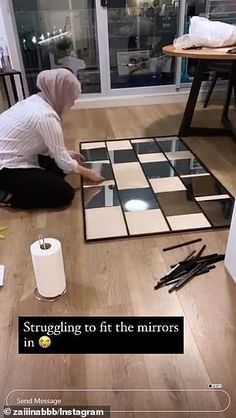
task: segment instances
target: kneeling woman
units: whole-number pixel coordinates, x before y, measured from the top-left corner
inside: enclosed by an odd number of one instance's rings
[[[73,172],[88,178],[95,183],[100,183],[103,179],[99,174],[87,169],[82,165],[83,159],[80,154],[66,150],[60,121],[63,114],[70,109],[80,94],[80,83],[72,73],[65,69],[43,71],[39,74],[37,80],[37,86],[40,92],[18,103],[0,115],[0,203],[16,208],[30,209],[35,208],[56,208],[68,205],[74,199],[74,189],[64,179],[67,173]]]

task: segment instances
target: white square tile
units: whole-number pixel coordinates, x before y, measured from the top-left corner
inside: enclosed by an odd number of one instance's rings
[[[130,235],[165,232],[169,231],[168,225],[160,209],[155,209],[139,212],[126,212],[125,215],[127,222]]]
[[[113,140],[115,141],[111,141],[107,142],[107,147],[109,151],[116,150],[128,149],[132,149],[132,148],[131,144],[129,140],[119,140],[121,141]]]
[[[122,164],[114,164],[112,165],[118,188],[119,189],[125,189],[144,188],[149,186],[145,176],[141,168],[139,163],[124,163],[126,164],[120,163]]]
[[[150,153],[146,154],[138,154],[138,159],[139,157],[140,162],[144,163],[147,162],[156,162],[165,161],[167,160],[164,154],[162,153]]]
[[[81,145],[81,149],[86,150],[84,149],[89,149],[104,148],[106,147],[105,142],[91,142],[93,143],[87,142],[89,143],[82,143]]]
[[[150,182],[155,193],[169,192],[173,192],[177,191],[186,190],[186,188],[179,178],[177,177],[167,177],[169,178],[164,178],[150,179]]]
[[[174,152],[167,152],[166,155],[169,160],[173,160],[186,159],[190,159],[194,158],[194,155],[189,151],[178,151]]]
[[[211,227],[211,226],[204,214],[200,213],[195,213],[197,214],[180,215],[176,216],[171,216],[167,217],[167,219],[172,229],[173,230],[177,231],[178,230],[184,230],[191,229],[206,228]]]
[[[127,236],[127,232],[123,215],[120,207],[102,207],[104,208],[85,209],[86,231],[87,239],[95,239],[112,237]]]

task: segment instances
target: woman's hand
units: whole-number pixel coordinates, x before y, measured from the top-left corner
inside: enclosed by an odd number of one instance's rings
[[[82,165],[85,161],[85,157],[81,154],[77,152],[72,150],[68,150],[69,155],[70,153],[71,158],[75,160],[80,164]]]
[[[80,167],[79,174],[80,174],[86,179],[93,183],[97,184],[102,183],[105,179],[99,173],[92,170],[88,169],[84,167]]]

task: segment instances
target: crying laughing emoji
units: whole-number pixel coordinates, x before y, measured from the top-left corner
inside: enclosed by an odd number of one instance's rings
[[[47,336],[43,336],[42,337],[41,336],[39,340],[39,344],[43,349],[44,347],[44,349],[49,347],[51,344],[51,339]]]

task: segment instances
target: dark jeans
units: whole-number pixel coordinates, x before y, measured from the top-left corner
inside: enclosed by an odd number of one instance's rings
[[[11,207],[24,209],[45,208],[58,208],[66,206],[72,202],[75,193],[73,188],[64,180],[65,174],[58,168],[53,159],[52,158],[39,155],[39,164],[44,170],[38,168],[18,169],[11,169],[5,168],[0,171],[0,189],[11,194],[12,196],[8,202],[11,206]]]

